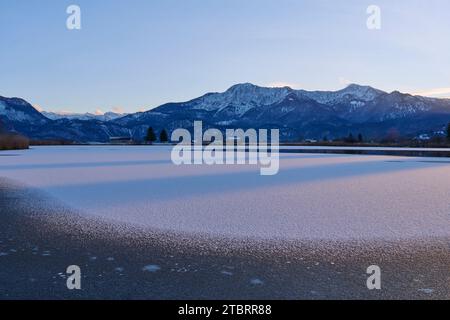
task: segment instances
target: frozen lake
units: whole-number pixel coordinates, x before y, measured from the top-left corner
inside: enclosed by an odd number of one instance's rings
[[[450,236],[450,158],[417,158],[358,155],[280,154],[280,172],[274,176],[260,176],[258,166],[240,165],[206,165],[174,166],[170,158],[171,147],[119,146],[64,146],[59,147],[34,147],[30,150],[0,152],[0,177],[6,177],[40,189],[71,207],[87,215],[97,216],[131,224],[166,230],[234,237],[250,237],[307,240],[364,240],[381,239],[392,240]]]
[[[433,151],[450,152],[450,148],[421,148],[399,147],[366,147],[344,146],[291,146],[280,146],[280,149],[293,150],[297,149],[312,150],[338,150],[375,151],[429,151],[427,152]]]

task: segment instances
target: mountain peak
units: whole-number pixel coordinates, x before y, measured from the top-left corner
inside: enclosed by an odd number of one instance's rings
[[[339,91],[353,92],[372,91],[376,92],[383,93],[383,91],[379,90],[368,85],[361,85],[353,83],[351,84],[348,85],[348,86],[341,90]]]
[[[368,101],[372,100],[381,95],[387,93],[383,91],[372,87],[367,85],[351,84],[345,88],[336,92],[337,94],[342,95],[350,95],[358,99],[365,100],[363,101]]]
[[[261,87],[259,87],[251,83],[238,83],[240,84],[236,84],[230,87],[226,92],[233,92],[242,91],[253,90]]]
[[[373,88],[367,85],[362,85],[355,83],[351,83],[344,89],[350,89],[350,90],[366,88]]]

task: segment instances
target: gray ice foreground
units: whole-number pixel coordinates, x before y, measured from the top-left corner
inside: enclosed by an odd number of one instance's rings
[[[280,172],[274,176],[260,176],[258,166],[242,165],[198,165],[174,166],[170,158],[171,147],[115,146],[63,146],[59,147],[35,147],[27,151],[1,152],[0,157],[0,175],[42,190],[81,213],[154,229],[237,238],[290,239],[297,240],[390,240],[450,237],[450,158],[421,158],[359,155],[280,154]]]

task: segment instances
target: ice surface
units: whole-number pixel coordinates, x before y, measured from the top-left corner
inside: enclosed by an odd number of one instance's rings
[[[259,237],[263,238],[344,240],[351,239],[382,239],[391,240],[450,236],[450,160],[446,158],[416,158],[358,155],[281,154],[280,173],[274,176],[260,176],[259,167],[250,165],[174,166],[170,159],[170,147],[118,146],[64,146],[60,147],[34,147],[29,151],[0,152],[0,176],[14,179],[40,189],[87,215],[93,215],[128,223],[166,230],[236,237]]]
[[[365,151],[418,151],[416,152],[425,151],[439,151],[450,152],[450,148],[422,148],[400,147],[364,147],[342,146],[280,146],[280,149],[290,150],[294,150],[298,149],[303,150],[342,150]]]

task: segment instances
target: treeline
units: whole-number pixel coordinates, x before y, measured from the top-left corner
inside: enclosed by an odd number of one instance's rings
[[[29,147],[29,140],[25,137],[18,134],[6,133],[0,133],[0,150],[9,150],[28,149]]]
[[[322,140],[318,141],[314,140],[308,140],[292,144],[304,144],[305,142],[310,145],[348,146],[352,145],[357,146],[373,146],[377,145],[388,146],[400,146],[423,147],[450,147],[450,122],[446,129],[446,135],[438,136],[434,136],[427,140],[402,138],[395,129],[389,131],[384,138],[377,140],[370,140],[365,138],[362,133],[355,134],[350,132],[348,136],[336,139],[330,140],[325,136]],[[163,129],[157,134],[153,128],[154,127],[148,127],[146,136],[143,139],[145,143],[151,144],[155,142],[168,143],[169,139],[167,131]]]
[[[382,140],[366,140],[364,136],[360,133],[355,135],[351,133],[346,137],[330,140],[326,136],[319,140],[303,140],[296,142],[292,141],[281,144],[303,145],[338,146],[346,146],[350,145],[363,146],[400,146],[423,147],[450,147],[450,122],[445,129],[446,133],[438,136],[433,136],[426,140],[414,138],[415,139],[401,138],[395,130],[391,130]],[[0,150],[21,149],[28,149],[30,145],[66,145],[77,144],[74,142],[61,139],[47,140],[29,140],[28,138],[16,133],[7,132],[4,127],[0,118]],[[165,143],[169,142],[169,136],[166,130],[162,129],[158,135],[152,127],[149,127],[143,141],[148,144],[152,144],[156,142]],[[136,144],[141,144],[141,142],[133,142]]]
[[[78,144],[72,141],[61,139],[55,139],[37,140],[33,139],[31,140],[30,141],[30,145],[33,146],[49,146],[68,145],[75,145]]]
[[[19,134],[7,132],[3,125],[3,124],[0,118],[0,150],[7,150],[28,149],[29,147],[29,139]]]

